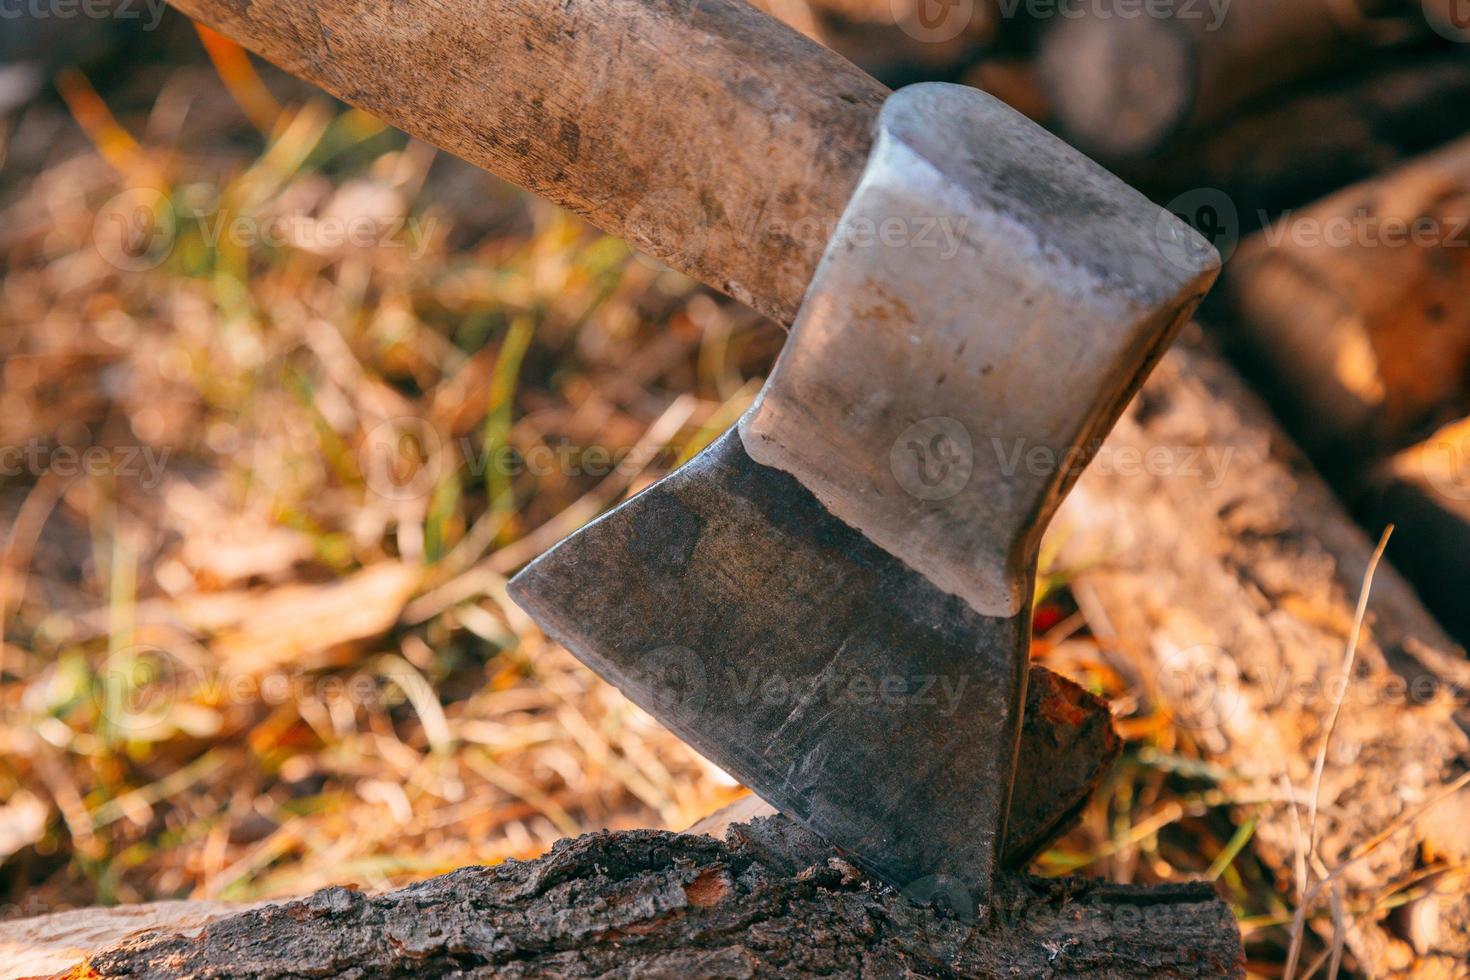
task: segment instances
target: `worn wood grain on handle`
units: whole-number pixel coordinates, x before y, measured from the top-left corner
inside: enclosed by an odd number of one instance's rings
[[[828,236],[867,160],[870,126],[888,90],[855,66],[739,0],[321,0],[172,0],[175,7],[283,68],[406,131],[583,215],[596,226],[785,323],[793,317]]]

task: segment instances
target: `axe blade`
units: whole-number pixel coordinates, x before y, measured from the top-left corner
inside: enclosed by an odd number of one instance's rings
[[[845,849],[864,869],[900,887],[939,875],[972,888],[991,879],[1004,833],[1024,695],[1030,604],[1008,619],[984,617],[831,515],[793,476],[753,462],[733,428],[684,467],[548,551],[512,581],[511,596],[557,640],[695,748],[776,807]]]

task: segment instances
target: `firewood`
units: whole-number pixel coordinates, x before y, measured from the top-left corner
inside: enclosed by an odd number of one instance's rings
[[[466,869],[375,898],[340,888],[213,922],[200,935],[152,934],[90,957],[85,976],[98,977],[230,976],[238,978],[323,975],[514,977],[674,976],[695,977],[958,976],[1243,977],[1241,940],[1229,908],[1203,883],[1146,889],[1077,879],[1037,879],[1006,872],[987,916],[961,906],[921,903],[863,876],[825,844],[779,816],[732,827],[726,840],[646,830],[594,834],[561,843],[538,861]]]
[[[42,977],[65,973],[91,955],[141,933],[163,930],[172,932],[197,931],[213,920],[240,914],[253,906],[217,901],[187,901],[179,900],[106,907],[61,910],[0,922],[0,978]]]
[[[1427,34],[1430,27],[1418,5],[1404,0],[1237,0],[1229,4],[1163,4],[1167,17],[1136,4],[1085,5],[1085,15],[1054,18],[1042,39],[1040,67],[1064,133],[1076,144],[1108,161],[1136,160],[1157,153],[1181,137],[1225,116],[1253,99],[1331,67],[1351,62],[1376,43]]]
[[[1425,13],[1435,32],[1454,41],[1463,42],[1470,41],[1470,8],[1461,0],[1422,0]]]
[[[1253,231],[1279,216],[1284,209],[1304,206],[1346,186],[1375,177],[1470,130],[1470,61],[1460,49],[1408,53],[1392,59],[1377,59],[1351,74],[1331,77],[1200,131],[1166,156],[1126,165],[1119,172],[1163,201],[1198,188],[1218,189],[1234,202],[1242,230]]]
[[[1258,401],[1217,355],[1186,342],[1166,356],[1058,517],[1062,561],[1083,569],[1072,584],[1078,603],[1114,665],[1174,716],[1176,725],[1221,772],[1259,818],[1251,847],[1295,895],[1297,855],[1315,837],[1315,858],[1334,871],[1348,913],[1347,942],[1363,973],[1374,976],[1455,975],[1470,954],[1470,898],[1458,893],[1431,910],[1445,923],[1431,949],[1415,949],[1390,914],[1394,894],[1412,891],[1417,875],[1455,868],[1470,857],[1469,791],[1443,796],[1470,766],[1464,702],[1470,666],[1393,568],[1379,568],[1349,683],[1342,684],[1344,655],[1372,546]],[[1325,765],[1315,831],[1308,824],[1313,764],[1339,688],[1347,690]]]
[[[1224,286],[1242,333],[1274,378],[1288,424],[1310,451],[1328,455],[1367,455],[1401,446],[1436,423],[1470,410],[1470,294],[1464,286],[1470,271],[1470,139],[1464,139],[1381,178],[1354,185],[1286,218],[1244,243],[1227,269]]]

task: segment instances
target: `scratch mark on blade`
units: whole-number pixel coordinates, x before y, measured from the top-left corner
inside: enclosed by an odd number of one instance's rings
[[[807,722],[802,721],[803,717],[808,709],[818,698],[828,679],[835,675],[837,667],[853,638],[849,635],[839,646],[833,655],[813,677],[787,717],[778,728],[774,730],[767,740],[767,749],[782,744],[785,733],[794,725],[799,723],[808,730],[815,731],[820,723],[836,711],[839,705],[834,703],[819,717]]]

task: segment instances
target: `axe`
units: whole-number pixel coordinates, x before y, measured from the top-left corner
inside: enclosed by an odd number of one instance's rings
[[[680,470],[556,546],[512,581],[512,596],[555,638],[716,763],[890,884],[926,893],[962,891],[971,903],[986,906],[1004,832],[1022,713],[1038,542],[1049,517],[1151,366],[1212,284],[1220,260],[1205,240],[1102,169],[989,96],[965,87],[924,83],[892,94],[852,65],[738,0],[398,0],[174,0],[180,9],[349,101],[586,216],[595,224],[793,328],[760,398],[739,424]]]

